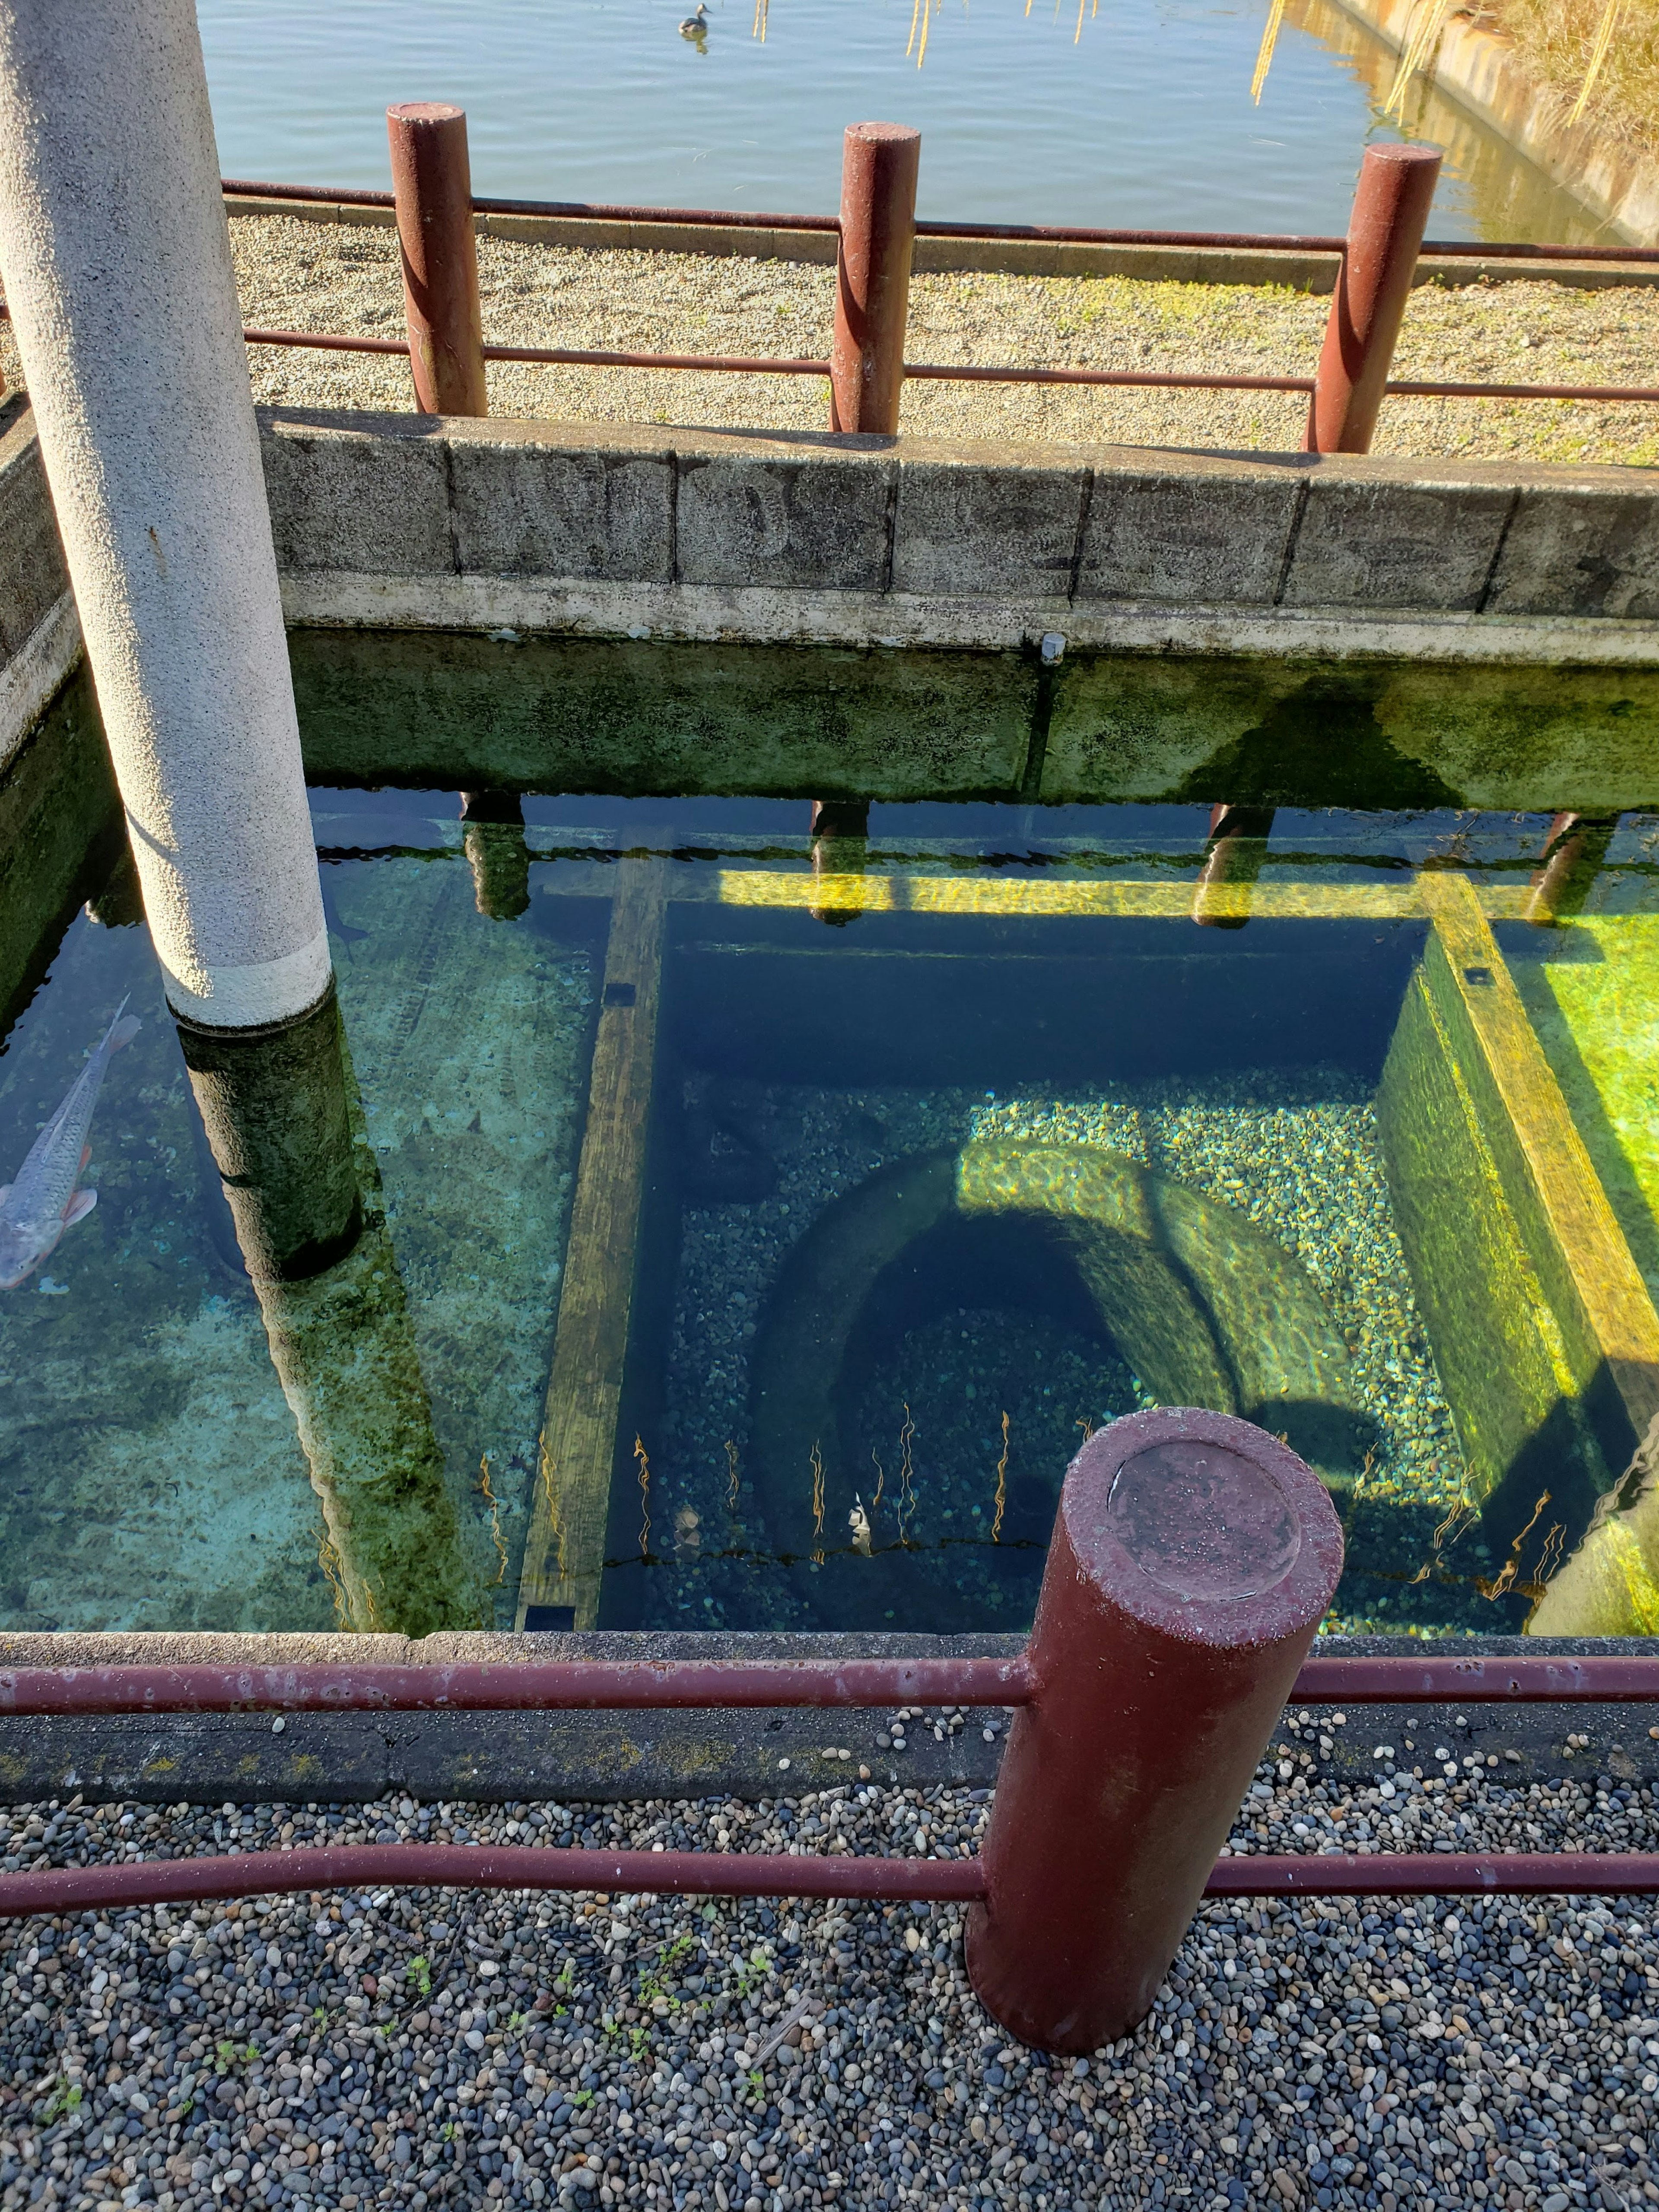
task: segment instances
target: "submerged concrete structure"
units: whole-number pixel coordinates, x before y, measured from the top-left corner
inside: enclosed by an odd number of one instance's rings
[[[289,672],[280,599],[199,40],[191,0],[159,0],[142,9],[92,0],[73,9],[0,9],[0,258],[70,577],[170,1003],[181,1016],[219,1030],[266,1026],[306,1013],[327,991],[331,969]]]

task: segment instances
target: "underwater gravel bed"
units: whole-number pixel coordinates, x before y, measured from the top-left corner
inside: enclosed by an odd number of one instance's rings
[[[1352,1358],[1360,1401],[1377,1425],[1379,1447],[1359,1480],[1340,1494],[1351,1525],[1360,1501],[1383,1536],[1362,1542],[1355,1557],[1398,1577],[1377,1610],[1379,1584],[1342,1593],[1327,1626],[1340,1632],[1455,1632],[1477,1624],[1467,1591],[1409,1582],[1463,1492],[1464,1470],[1449,1409],[1425,1337],[1392,1215],[1370,1091],[1351,1074],[1316,1069],[1115,1085],[1097,1095],[1058,1099],[1023,1094],[693,1083],[687,1103],[739,1129],[776,1176],[772,1188],[732,1204],[688,1206],[672,1337],[664,1452],[652,1450],[653,1486],[687,1533],[655,1571],[650,1617],[666,1626],[799,1626],[794,1599],[766,1563],[702,1556],[747,1543],[750,1356],[779,1267],[789,1249],[825,1206],[885,1162],[970,1140],[1033,1139],[1092,1146],[1127,1156],[1243,1212],[1299,1259],[1326,1297]],[[940,1515],[957,1528],[988,1527],[999,1447],[996,1410],[967,1405],[917,1376],[877,1446],[890,1473],[899,1462],[903,1421],[920,1505],[912,1526],[924,1545],[948,1538]],[[1089,1364],[1068,1347],[1028,1360],[1030,1379],[1012,1413],[1012,1464],[1057,1480],[1081,1441],[1079,1415],[1096,1425],[1155,1401],[1109,1352]],[[955,1552],[964,1614],[949,1627],[1022,1626],[1036,1590],[1009,1587],[1012,1560],[1000,1561],[1000,1589],[981,1546]],[[848,1504],[836,1492],[826,1519],[830,1541],[844,1545]],[[1018,1354],[1005,1314],[989,1332]],[[1396,1534],[1387,1523],[1396,1512],[1414,1516]],[[969,1499],[973,1468],[983,1498]]]
[[[1218,2212],[1239,2203],[1352,2208],[1472,2203],[1551,2212],[1659,2203],[1649,2152],[1659,2055],[1659,1952],[1648,1906],[1616,1899],[1218,1901],[1201,1909],[1148,2021],[1092,2060],[1052,2061],[1011,2044],[979,2008],[962,1972],[960,1909],[411,1892],[37,1919],[0,1929],[0,2206],[208,2206],[672,2205],[677,2212],[775,2212],[830,2204],[1052,2209],[1179,2202]],[[360,1808],[19,1806],[0,1819],[7,1867],[396,1837],[958,1855],[974,1847],[988,1795],[860,1783],[771,1803],[656,1802],[625,1808],[385,1803]],[[1510,1790],[1489,1767],[1449,1780],[1425,1744],[1382,1793],[1321,1779],[1316,1723],[1289,1717],[1233,1844],[1296,1850],[1315,1806],[1389,1844],[1400,1798],[1418,1847],[1652,1850],[1659,1841],[1655,1790],[1587,1773]]]

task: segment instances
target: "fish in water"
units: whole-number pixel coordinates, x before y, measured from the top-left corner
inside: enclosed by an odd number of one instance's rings
[[[67,1228],[85,1217],[96,1204],[96,1191],[76,1189],[78,1179],[91,1157],[87,1137],[111,1054],[130,1042],[141,1026],[138,1018],[125,1014],[125,999],[108,1030],[33,1146],[13,1182],[0,1188],[0,1290],[18,1287],[54,1249]]]

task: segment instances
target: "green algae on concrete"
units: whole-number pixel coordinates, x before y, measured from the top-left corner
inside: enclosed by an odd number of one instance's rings
[[[451,840],[444,859],[400,858],[326,866],[337,989],[433,1423],[453,1495],[466,1504],[463,1531],[476,1578],[503,1624],[508,1620],[532,1498],[591,1046],[593,991],[588,951],[556,942],[536,926],[544,899],[513,921],[481,915],[462,844],[463,827],[453,817],[433,828]]]
[[[76,905],[98,891],[125,852],[119,807],[90,679],[84,668],[73,678],[0,777],[0,1018],[18,1005],[43,971]]]
[[[886,799],[1018,797],[1026,768],[1038,683],[1035,656],[873,648],[734,647],[629,640],[491,639],[475,635],[296,630],[289,637],[307,772],[313,781],[550,792],[678,796],[709,793]]]
[[[1558,1316],[1547,1296],[1469,1078],[1468,1060],[1429,976],[1420,969],[1407,994],[1383,1073],[1376,1105],[1394,1210],[1425,1328],[1462,1444],[1470,1502],[1519,1528],[1537,1497],[1549,1491],[1576,1509],[1580,1527],[1611,1476],[1589,1425]]]
[[[1045,801],[1206,799],[1249,804],[1391,809],[1450,806],[1553,811],[1628,810],[1659,799],[1659,673],[1650,670],[1409,666],[1358,659],[1340,663],[1080,655],[1061,668],[1047,734],[1041,793]]]
[[[1659,1299],[1659,914],[1597,913],[1562,920],[1546,930],[1516,925],[1504,933],[1503,941],[1526,1009],[1644,1279]]]

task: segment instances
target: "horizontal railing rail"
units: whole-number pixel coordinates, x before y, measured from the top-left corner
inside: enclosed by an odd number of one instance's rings
[[[665,1851],[604,1852],[550,1846],[398,1844],[307,1847],[174,1859],[155,1858],[0,1874],[0,1921],[35,1915],[341,1889],[410,1887],[522,1891],[592,1891],[625,1895],[716,1895],[882,1902],[984,1903],[992,1890],[981,1859]],[[1203,1887],[1207,1897],[1385,1895],[1634,1895],[1659,1893],[1659,1853],[1468,1854],[1232,1855],[1218,1860]]]
[[[1115,370],[1005,365],[907,363],[902,370],[906,380],[1045,384],[1152,388],[1259,391],[1311,395],[1316,387],[1314,377]],[[830,361],[797,358],[704,356],[506,345],[486,343],[482,349],[484,361],[553,365],[828,377],[832,371]],[[1479,383],[1420,380],[1389,380],[1383,391],[1392,397],[1465,397],[1554,399],[1613,403],[1659,403],[1659,387]],[[249,327],[243,335],[248,343],[408,356],[407,341]]]
[[[0,1668],[0,1715],[37,1717],[105,1714],[612,1711],[1018,1706],[1033,1702],[1041,1691],[1037,1665],[1029,1652],[1004,1657],[942,1656],[824,1661],[586,1660],[354,1666],[319,1664]],[[1314,1657],[1305,1661],[1293,1684],[1291,1705],[1659,1703],[1659,1657],[1614,1655],[1527,1656]]]

